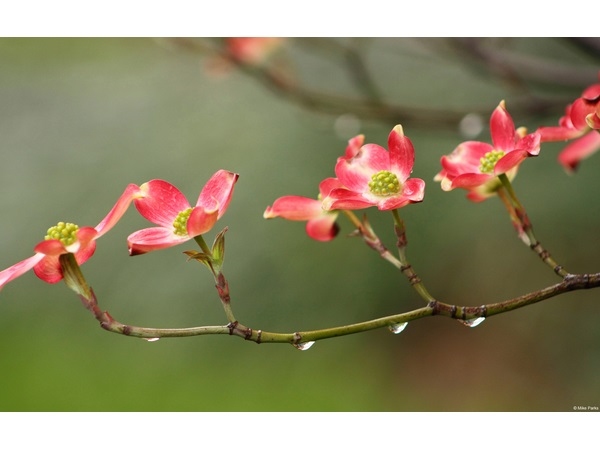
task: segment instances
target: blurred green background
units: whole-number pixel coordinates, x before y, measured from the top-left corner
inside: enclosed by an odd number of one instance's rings
[[[417,149],[414,175],[427,181],[425,202],[401,210],[408,232],[408,257],[434,296],[449,303],[476,305],[508,299],[558,282],[558,277],[518,240],[498,198],[474,205],[459,191],[444,193],[434,181],[440,157],[468,138],[459,133],[456,117],[472,109],[480,114],[484,124],[503,98],[516,123],[530,128],[556,124],[566,104],[597,79],[599,59],[567,39],[512,39],[483,42],[493,55],[512,55],[513,72],[441,39],[287,39],[267,63],[309,92],[317,92],[312,107],[261,82],[264,71],[225,69],[213,53],[223,49],[219,40],[0,38],[0,231],[0,269],[28,257],[49,226],[60,220],[95,226],[127,185],[161,177],[177,185],[193,203],[206,180],[221,167],[241,174],[230,208],[206,240],[228,225],[226,270],[237,319],[254,329],[287,332],[342,325],[415,309],[424,303],[401,275],[360,241],[345,236],[353,230],[341,217],[341,235],[331,243],[318,243],[305,236],[303,223],[262,219],[262,212],[279,196],[293,194],[315,197],[319,181],[333,174],[334,164],[351,136],[364,132],[367,141],[385,145],[392,126],[400,122]],[[29,273],[8,284],[0,293],[0,411],[569,411],[576,405],[600,405],[600,306],[598,290],[579,291],[492,318],[472,330],[444,317],[414,321],[398,336],[384,329],[319,342],[303,353],[288,345],[259,345],[223,335],[162,340],[154,343],[104,332],[64,284],[47,285]],[[148,224],[132,210],[99,243],[95,256],[82,267],[102,306],[121,322],[149,327],[183,327],[226,323],[210,274],[199,264],[187,263],[182,251],[195,248],[192,244],[132,258],[127,255],[126,235]],[[533,222],[538,237],[560,263],[573,272],[599,272],[599,154],[585,161],[576,175],[568,177],[555,160],[562,144],[545,144],[539,157],[524,162],[514,185]],[[393,248],[391,215],[366,211],[378,234]],[[405,121],[381,110],[380,100],[409,111]],[[321,109],[324,94],[353,100]],[[488,141],[487,127],[475,138]]]

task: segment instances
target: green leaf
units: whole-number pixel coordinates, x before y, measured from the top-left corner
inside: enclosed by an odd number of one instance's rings
[[[222,266],[224,261],[225,245],[225,234],[229,227],[225,227],[215,238],[212,248],[213,261],[215,265]]]
[[[195,260],[205,265],[214,273],[214,263],[213,258],[205,253],[192,250],[182,252],[187,255],[189,260]]]

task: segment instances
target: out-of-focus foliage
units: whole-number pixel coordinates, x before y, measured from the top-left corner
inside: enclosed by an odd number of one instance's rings
[[[296,88],[290,91],[266,77],[260,67],[216,71],[221,40],[88,39],[0,39],[0,230],[0,268],[7,267],[32,254],[32,248],[59,219],[92,226],[101,219],[127,184],[166,178],[193,200],[210,175],[221,168],[241,173],[233,199],[219,225],[228,226],[225,267],[237,319],[256,329],[287,332],[341,325],[405,311],[423,304],[403,276],[350,234],[352,226],[340,219],[341,235],[331,243],[318,243],[306,237],[303,224],[261,218],[265,207],[284,194],[315,196],[321,179],[333,175],[333,166],[353,134],[364,133],[367,141],[385,145],[390,128],[400,122],[417,149],[413,175],[427,181],[425,201],[402,210],[408,233],[408,257],[434,296],[449,303],[476,305],[507,299],[554,283],[557,277],[517,239],[502,204],[494,198],[476,205],[465,200],[463,192],[443,192],[432,177],[439,171],[439,158],[466,139],[459,131],[459,119],[471,111],[481,115],[484,127],[477,139],[488,140],[486,120],[502,98],[517,124],[531,128],[556,124],[566,104],[596,79],[600,64],[594,43],[563,39],[459,40],[382,38],[285,40],[268,61]],[[48,286],[30,273],[10,283],[0,293],[0,410],[9,411],[546,411],[567,411],[579,404],[599,404],[600,310],[596,291],[579,291],[493,318],[473,329],[436,317],[413,322],[397,337],[385,329],[319,342],[303,353],[287,345],[257,345],[221,335],[149,342],[106,333],[63,284]],[[225,318],[208,271],[181,254],[193,244],[133,258],[127,255],[125,237],[146,224],[132,209],[99,243],[96,255],[82,268],[104,308],[120,321],[142,326],[175,327],[224,324]],[[555,160],[561,144],[544,144],[540,156],[524,162],[514,184],[541,241],[561,264],[574,272],[598,272],[599,192],[600,154],[585,161],[575,175],[567,176]],[[369,220],[390,247],[394,245],[391,216],[368,209]]]

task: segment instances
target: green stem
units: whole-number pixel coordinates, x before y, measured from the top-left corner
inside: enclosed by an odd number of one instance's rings
[[[221,271],[215,276],[216,288],[225,312],[227,319],[230,323],[236,322],[232,309],[228,283]]]
[[[519,237],[526,245],[530,245],[530,240],[529,238],[523,229],[522,224],[508,195],[503,187],[499,187],[496,192],[503,203],[509,214],[514,227]]]
[[[374,232],[374,231],[367,222],[366,215],[362,223],[352,211],[344,210],[341,212],[343,212],[353,224],[367,245],[379,253],[381,257],[389,262],[397,268],[401,270],[402,268],[402,264],[382,243],[378,236]]]
[[[211,250],[206,243],[202,235],[197,235],[199,236],[194,237],[194,239],[198,244],[202,250],[206,255],[212,256],[212,252]]]
[[[545,249],[537,239],[533,231],[533,227],[523,206],[517,197],[510,181],[506,174],[500,174],[499,177],[503,187],[508,195],[508,198],[501,189],[497,192],[508,210],[512,220],[519,232],[519,235],[540,258],[545,263],[552,268],[555,273],[564,278],[570,274],[551,257],[550,253]],[[528,243],[525,241],[523,233],[527,236]]]
[[[408,261],[405,250],[407,242],[404,223],[397,210],[392,210],[395,225],[394,227],[398,240],[397,245],[399,253],[399,259],[393,256],[383,244],[365,218],[362,223],[353,212],[344,210],[345,214],[356,227],[359,233],[367,245],[379,253],[381,257],[390,262],[406,276],[413,287],[426,302],[431,302],[436,300],[427,290],[421,280]]]
[[[60,255],[59,259],[67,286],[77,293],[85,307],[90,310],[103,329],[122,335],[153,340],[162,338],[225,334],[237,336],[258,343],[287,343],[297,346],[302,343],[343,336],[396,325],[435,315],[443,316],[462,321],[466,321],[504,313],[563,294],[570,291],[600,287],[600,273],[575,275],[569,274],[558,284],[511,299],[501,302],[474,307],[452,305],[432,300],[427,306],[403,313],[347,325],[317,330],[288,333],[278,333],[249,328],[235,321],[223,326],[204,326],[184,328],[154,328],[126,325],[116,320],[106,311],[101,310],[94,292],[88,284],[72,253]],[[220,281],[226,286],[224,278]]]
[[[233,335],[258,343],[286,343],[298,346],[302,343],[344,336],[392,326],[402,323],[406,323],[430,316],[437,315],[465,322],[482,317],[488,317],[504,313],[533,304],[570,291],[600,287],[600,273],[595,274],[570,275],[558,284],[505,301],[479,306],[457,306],[435,301],[430,302],[427,306],[407,312],[342,326],[323,329],[286,333],[271,332],[251,328],[235,322],[220,326],[204,326],[184,328],[153,328],[133,326],[120,323],[98,308],[95,296],[90,299],[85,299],[84,303],[97,305],[91,309],[103,329],[122,335],[153,340],[161,338],[186,337],[205,335]]]
[[[221,268],[221,264],[215,264],[212,251],[206,243],[202,235],[199,235],[193,238],[198,244],[204,253],[210,259],[210,269],[213,275],[215,282],[215,286],[216,288],[227,318],[230,323],[236,322],[231,305],[231,301],[228,283],[223,274]]]
[[[435,301],[435,299],[427,290],[424,284],[409,262],[406,253],[407,241],[405,224],[401,218],[397,209],[393,209],[392,213],[394,220],[394,227],[397,238],[397,246],[399,254],[399,259],[401,263],[401,267],[400,269],[408,279],[411,285],[424,300],[428,303]]]

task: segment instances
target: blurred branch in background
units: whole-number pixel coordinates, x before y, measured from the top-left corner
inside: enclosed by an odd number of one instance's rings
[[[541,39],[497,38],[264,38],[177,38],[162,41],[174,48],[195,52],[207,57],[210,70],[222,71],[227,66],[235,68],[283,98],[311,110],[333,115],[352,114],[361,119],[417,127],[432,126],[455,129],[467,114],[487,115],[497,101],[497,97],[459,105],[454,95],[440,96],[437,106],[424,105],[425,99],[410,98],[401,91],[411,91],[410,80],[406,80],[407,74],[414,72],[419,76],[432,76],[432,88],[437,87],[435,81],[450,75],[448,67],[472,77],[474,82],[494,83],[501,89],[514,114],[533,116],[560,113],[570,98],[596,79],[600,60],[600,38],[543,38],[545,54],[538,53],[536,46]],[[391,70],[384,65],[388,60],[392,67],[400,59],[406,71],[390,78],[399,84],[392,85],[377,74]],[[307,58],[323,68],[324,72],[302,73]],[[561,58],[553,58],[547,47],[550,40]]]

